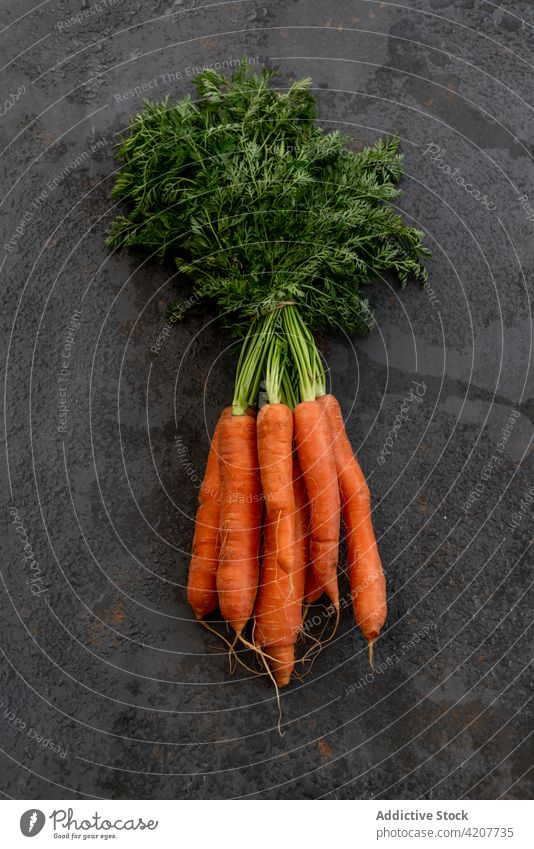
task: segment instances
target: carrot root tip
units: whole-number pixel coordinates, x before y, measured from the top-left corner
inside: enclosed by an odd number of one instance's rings
[[[368,642],[368,653],[369,663],[373,674],[375,670],[374,661],[374,657],[373,653],[374,649],[375,639],[369,639]]]
[[[271,670],[267,661],[268,655],[263,651],[260,646],[254,644],[245,639],[241,634],[239,638],[246,647],[257,653],[265,667],[266,673],[271,680],[274,686],[278,710],[278,721],[277,726],[280,737],[284,737],[284,733],[281,728],[282,716],[279,688],[277,681]]]

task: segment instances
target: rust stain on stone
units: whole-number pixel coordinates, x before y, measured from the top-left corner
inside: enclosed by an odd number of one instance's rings
[[[317,740],[317,746],[319,750],[321,756],[323,760],[328,760],[332,757],[333,753],[332,748],[322,739]]]

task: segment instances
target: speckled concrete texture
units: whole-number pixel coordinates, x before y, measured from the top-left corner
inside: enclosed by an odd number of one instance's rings
[[[13,798],[533,798],[533,766],[533,467],[532,285],[534,258],[533,80],[534,7],[519,0],[500,6],[480,0],[408,0],[404,4],[374,0],[282,0],[205,3],[156,0],[2,3],[1,176],[2,361],[5,367],[5,413],[0,688],[1,790]],[[181,325],[165,328],[165,305],[192,293],[170,266],[156,266],[134,252],[110,254],[102,243],[116,207],[109,195],[116,167],[113,142],[145,97],[177,99],[192,90],[192,76],[199,65],[232,64],[244,54],[280,69],[279,86],[310,74],[323,127],[347,131],[361,144],[397,130],[407,166],[399,208],[425,231],[433,253],[427,290],[384,281],[369,291],[378,326],[366,339],[326,333],[320,340],[351,439],[372,487],[375,524],[388,580],[389,619],[377,649],[377,672],[371,676],[363,640],[346,608],[335,636],[281,697],[283,737],[277,730],[277,704],[269,681],[239,668],[232,676],[222,643],[192,620],[184,588],[198,486],[218,412],[231,398],[235,347],[211,306],[192,307]],[[319,607],[311,611],[313,634],[330,625]],[[409,397],[409,420],[395,419]]]

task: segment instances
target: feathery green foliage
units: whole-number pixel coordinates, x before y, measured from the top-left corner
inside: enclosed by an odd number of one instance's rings
[[[295,302],[308,328],[341,327],[350,332],[365,333],[374,325],[364,287],[389,271],[395,273],[403,286],[411,277],[422,283],[428,274],[420,261],[430,253],[422,244],[423,233],[407,225],[392,206],[403,171],[397,138],[380,139],[372,146],[354,153],[345,146],[350,140],[337,132],[325,133],[316,123],[315,101],[309,91],[310,79],[297,81],[285,92],[271,87],[272,70],[253,75],[244,59],[230,82],[214,70],[203,70],[195,80],[198,98],[195,103],[188,95],[177,104],[145,102],[145,109],[132,119],[129,134],[117,146],[121,167],[112,194],[129,202],[132,211],[116,218],[107,242],[112,247],[128,246],[146,249],[161,261],[172,256],[181,272],[191,278],[198,295],[215,299],[232,326],[245,335],[252,320],[268,315],[281,301]]]

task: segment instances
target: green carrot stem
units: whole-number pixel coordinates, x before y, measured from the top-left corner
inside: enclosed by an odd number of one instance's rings
[[[314,400],[317,395],[324,394],[325,388],[325,378],[323,366],[313,336],[303,320],[298,308],[292,305],[286,307],[283,311],[283,318],[284,328],[297,375],[298,393],[301,401]]]
[[[314,400],[316,396],[325,394],[325,376],[321,359],[312,334],[303,319],[296,305],[290,303],[252,322],[242,345],[237,368],[234,396],[232,406],[234,415],[244,415],[249,407],[256,403],[261,378],[265,378],[267,396],[270,403],[279,403],[283,401],[293,408],[301,401]]]
[[[285,332],[291,354],[294,362],[298,383],[300,400],[313,400],[315,397],[314,384],[310,359],[309,358],[309,349],[298,322],[298,314],[294,306],[288,306],[283,309],[283,314],[282,318]]]
[[[281,393],[283,402],[293,410],[298,403],[298,398],[295,391],[287,363],[286,363],[283,368],[281,383]]]
[[[262,376],[265,359],[269,350],[269,346],[277,316],[273,313],[260,320],[253,321],[243,344],[238,363],[232,407],[232,415],[245,415],[248,408],[254,405],[259,390],[259,386]]]
[[[268,352],[266,358],[265,381],[267,395],[269,403],[281,403],[281,386],[283,371],[282,355],[283,345],[282,341],[278,336],[274,336],[270,343]]]

